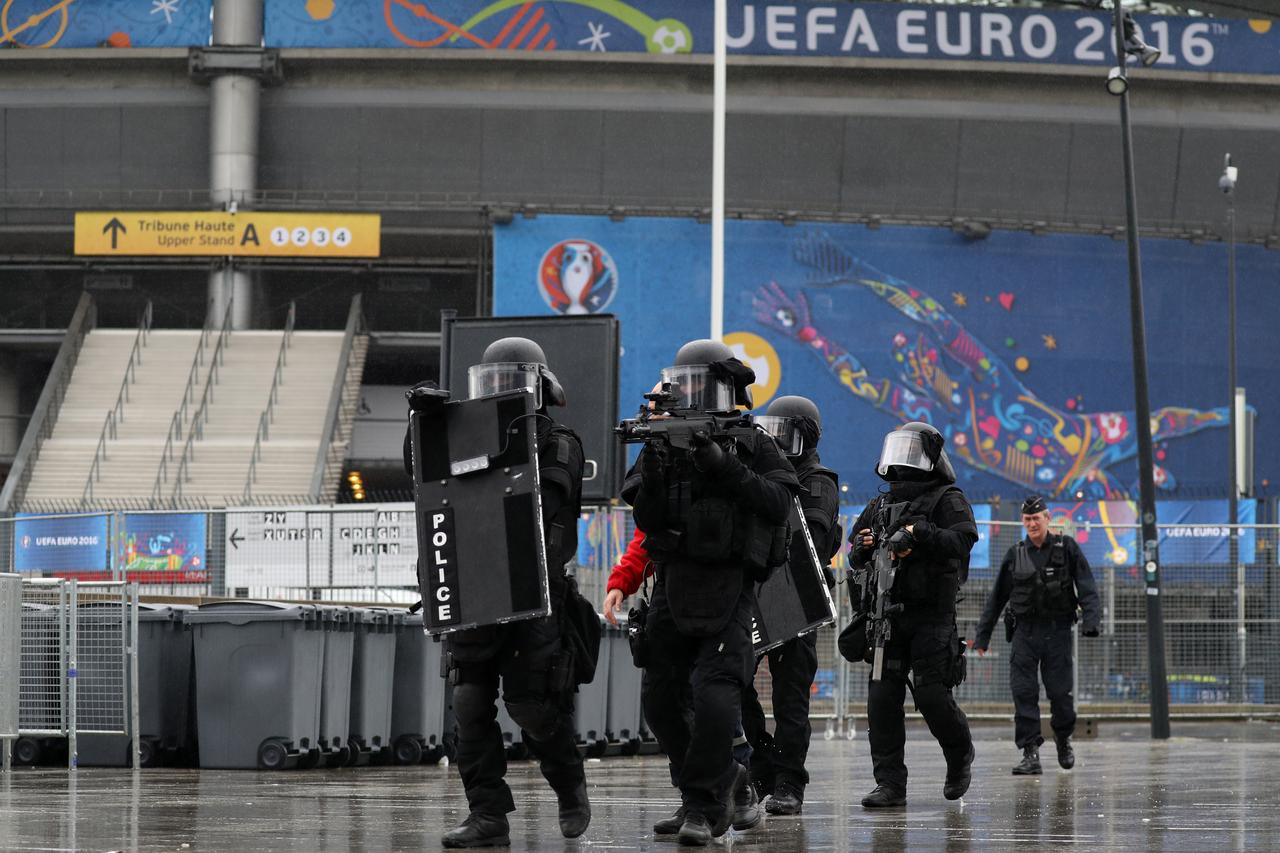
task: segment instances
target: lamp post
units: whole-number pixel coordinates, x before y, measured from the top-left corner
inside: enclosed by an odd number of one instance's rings
[[[1237,663],[1235,676],[1232,680],[1232,691],[1234,700],[1242,703],[1245,699],[1245,672],[1247,657],[1243,568],[1239,560],[1238,500],[1239,496],[1237,431],[1236,286],[1235,215],[1234,192],[1239,169],[1231,164],[1231,155],[1227,153],[1224,160],[1224,171],[1219,180],[1219,188],[1227,197],[1228,245],[1228,305],[1229,309],[1228,344],[1229,465],[1228,519],[1230,564],[1237,574]]]
[[[1145,584],[1151,728],[1151,736],[1156,739],[1170,738],[1169,706],[1159,565],[1154,476],[1154,458],[1151,425],[1140,256],[1137,220],[1136,184],[1126,65],[1129,54],[1135,54],[1145,65],[1153,64],[1160,54],[1137,39],[1134,22],[1123,12],[1121,0],[1113,0],[1115,44],[1118,66],[1109,73],[1107,90],[1119,97],[1123,156],[1131,322],[1135,394],[1135,422],[1133,426],[1137,436],[1140,497],[1139,503],[1140,535],[1139,551]]]

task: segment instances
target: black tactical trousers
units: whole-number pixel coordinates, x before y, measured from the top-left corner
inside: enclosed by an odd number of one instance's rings
[[[1018,747],[1039,746],[1043,741],[1040,722],[1038,670],[1051,705],[1051,726],[1058,737],[1070,736],[1074,730],[1076,715],[1072,690],[1074,624],[1068,617],[1056,620],[1018,620],[1012,642],[1010,666],[1010,684],[1015,706],[1015,741]]]
[[[550,675],[562,647],[558,617],[554,616],[462,632],[447,641],[459,679],[453,690],[453,707],[457,722],[457,762],[471,811],[489,814],[506,814],[515,810],[511,792],[504,780],[506,765],[505,742],[496,718],[499,683],[508,713],[521,730],[523,741],[540,764],[541,772],[557,793],[569,793],[584,781],[583,762],[577,748],[573,714],[573,690],[550,690]]]
[[[788,783],[802,795],[809,780],[805,765],[812,732],[809,716],[811,689],[817,668],[816,633],[810,633],[787,642],[766,653],[772,684],[772,700],[775,729],[772,735],[767,732],[765,716],[752,680],[743,691],[743,727],[753,750],[750,767],[753,780],[762,791],[773,791],[779,783]]]
[[[669,759],[673,781],[680,790],[682,801],[689,810],[703,814],[713,825],[730,806],[733,786],[739,767],[733,756],[734,731],[739,722],[741,693],[750,676],[754,658],[749,631],[754,598],[749,584],[740,597],[727,625],[712,636],[688,636],[677,629],[666,600],[665,585],[656,586],[646,624],[650,645],[650,664],[643,673],[642,702],[646,721]]]
[[[967,719],[955,701],[949,681],[949,662],[958,647],[954,616],[908,612],[893,622],[893,632],[885,650],[883,675],[880,681],[870,681],[868,695],[868,730],[874,777],[878,784],[905,791],[908,773],[904,758],[906,736],[904,706],[909,672],[912,677],[914,702],[941,748],[949,765],[957,765],[965,760],[973,745]]]

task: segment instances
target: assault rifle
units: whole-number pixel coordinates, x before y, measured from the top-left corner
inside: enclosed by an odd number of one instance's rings
[[[891,603],[890,597],[899,563],[894,551],[910,550],[911,534],[904,528],[895,530],[905,503],[881,507],[877,512],[876,530],[893,531],[892,535],[879,537],[872,560],[861,568],[850,570],[850,582],[858,587],[863,612],[867,614],[868,630],[873,650],[871,679],[878,682],[882,678],[885,648],[892,636],[892,617],[903,610],[903,605]]]
[[[670,383],[663,383],[661,390],[643,395],[648,403],[641,406],[637,418],[622,420],[614,430],[623,443],[661,443],[675,449],[690,450],[694,445],[694,436],[700,434],[710,438],[752,434],[756,429],[750,415],[744,412],[729,414],[712,414],[689,408],[680,408],[680,396],[672,390]]]

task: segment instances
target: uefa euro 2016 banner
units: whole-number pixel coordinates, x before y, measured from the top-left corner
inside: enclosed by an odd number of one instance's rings
[[[443,48],[676,54],[713,52],[713,3],[708,0],[352,0],[266,0],[265,36],[268,46],[331,48]],[[728,0],[728,51],[750,55],[952,60],[1085,65],[1114,65],[1110,15],[1105,11],[1029,9],[835,2],[755,2]],[[1139,15],[1137,19],[1143,39],[1163,53],[1156,67],[1177,70],[1280,74],[1280,28],[1265,20],[1221,19]]]
[[[797,394],[813,398],[824,414],[823,458],[850,485],[849,498],[870,495],[878,485],[873,469],[885,432],[908,420],[928,420],[942,431],[964,487],[977,502],[995,494],[1018,502],[1029,490],[1085,502],[1136,495],[1136,439],[1125,245],[1108,237],[997,231],[979,241],[939,228],[731,221],[726,226],[725,340],[755,371],[757,412],[776,395]],[[710,227],[687,218],[539,216],[494,227],[495,314],[516,316],[609,312],[621,320],[620,416],[631,416],[682,343],[710,333]],[[1143,248],[1156,475],[1162,499],[1225,495],[1228,466],[1226,248],[1174,240],[1146,239]],[[1238,248],[1240,380],[1262,424],[1280,415],[1272,366],[1280,361],[1280,342],[1271,326],[1280,314],[1280,253],[1246,245]],[[1280,447],[1259,430],[1254,479],[1265,490],[1280,474]]]
[[[207,45],[211,37],[211,0],[0,0],[0,48],[185,47]]]

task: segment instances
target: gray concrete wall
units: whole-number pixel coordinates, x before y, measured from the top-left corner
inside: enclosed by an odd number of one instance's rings
[[[704,61],[479,60],[408,53],[326,54],[298,51],[285,53],[285,85],[263,90],[260,183],[265,192],[360,193],[359,203],[377,206],[378,193],[418,194],[467,210],[489,204],[700,207],[709,204],[710,73]],[[728,191],[730,207],[765,214],[790,210],[819,214],[981,218],[1113,226],[1122,221],[1116,104],[1091,69],[979,71],[972,67],[890,68],[855,62],[788,64],[745,58],[729,74]],[[152,58],[43,61],[0,54],[0,190],[196,190],[208,186],[208,90],[187,78],[177,57],[158,51]],[[1219,227],[1223,204],[1215,188],[1223,151],[1230,150],[1243,171],[1238,201],[1242,234],[1261,239],[1280,228],[1280,84],[1137,71],[1133,87],[1140,170],[1140,213],[1144,223],[1186,230]],[[0,193],[0,214],[9,224],[49,219],[15,200]]]

